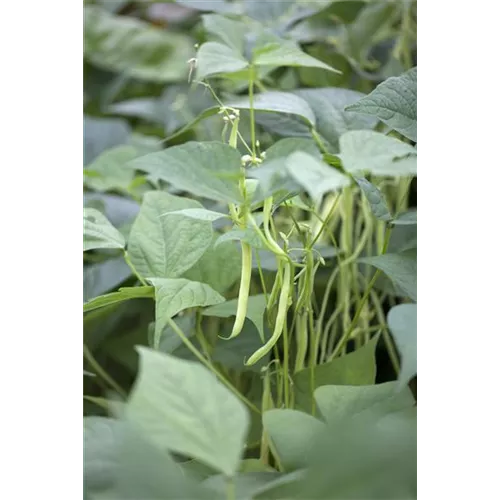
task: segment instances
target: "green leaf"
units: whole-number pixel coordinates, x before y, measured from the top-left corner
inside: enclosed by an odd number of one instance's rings
[[[242,241],[247,243],[254,248],[260,249],[265,247],[261,239],[253,227],[249,227],[245,229],[232,229],[218,237],[214,244],[214,248],[216,248],[220,245],[229,241]]]
[[[138,156],[137,150],[133,147],[124,145],[115,147],[104,152],[100,155],[90,164],[86,167],[86,173],[91,175],[87,175],[84,181],[84,185],[88,188],[93,190],[102,192],[116,190],[127,191],[129,186],[134,178],[134,171],[124,167],[126,163]]]
[[[316,117],[316,129],[321,136],[325,138],[332,147],[337,150],[339,138],[344,133],[351,130],[368,129],[373,129],[377,123],[374,118],[362,115],[350,113],[345,111],[345,106],[358,100],[365,95],[352,89],[337,88],[316,88],[312,89],[300,89],[293,92],[303,99],[308,102]]]
[[[84,166],[92,162],[102,153],[109,149],[119,145],[123,145],[128,143],[131,132],[130,126],[123,119],[109,118],[96,118],[88,116],[84,116]]]
[[[264,428],[269,435],[276,448],[281,463],[287,472],[302,468],[308,466],[308,460],[313,451],[312,446],[316,437],[324,428],[324,424],[317,419],[305,413],[299,411],[287,409],[278,409],[268,411],[263,414],[263,422]]]
[[[197,221],[184,216],[163,217],[162,215],[169,211],[181,210],[187,208],[202,208],[201,204],[193,200],[172,195],[165,192],[149,192],[144,195],[141,209],[131,229],[127,251],[134,266],[139,274],[145,278],[153,277],[172,278],[180,276],[199,260],[210,244],[212,237],[212,223],[204,221]]]
[[[155,324],[154,345],[156,349],[159,347],[161,334],[169,319],[173,317],[183,310],[195,307],[203,307],[221,303],[226,300],[209,286],[203,283],[192,281],[182,278],[173,279],[157,278],[151,278],[150,281],[155,288],[155,299],[156,303],[155,314],[156,320]]]
[[[315,390],[319,387],[326,385],[366,385],[375,383],[376,368],[375,357],[375,351],[378,340],[378,335],[363,346],[355,351],[346,355],[315,367],[314,372],[314,386],[311,385],[312,378],[312,371],[310,367],[299,371],[293,376],[296,400],[296,407],[305,411],[310,411],[313,401],[313,395],[311,389]]]
[[[413,141],[417,143],[417,68],[415,67],[400,76],[389,78],[380,84],[368,95],[364,97],[357,102],[346,107],[346,111],[351,111],[365,114],[375,116],[391,128]]]
[[[233,476],[238,469],[249,424],[249,416],[245,407],[228,389],[218,382],[214,375],[198,363],[182,360],[142,347],[138,347],[140,362],[139,375],[133,389],[126,408],[126,417],[143,428],[147,435],[156,445],[200,460],[229,476]]]
[[[374,42],[384,31],[388,31],[390,27],[390,23],[394,21],[393,15],[398,4],[390,2],[373,2],[362,9],[353,22],[342,26],[343,32],[337,38],[337,44],[338,50],[346,56],[355,67],[369,64],[368,58],[370,50],[373,46]]]
[[[125,262],[122,255],[121,257],[109,259],[105,261],[90,265],[84,266],[83,277],[83,285],[84,301],[88,301],[105,293],[110,290],[114,289],[130,277],[131,273],[129,266]]]
[[[350,178],[319,160],[315,157],[303,152],[299,151],[289,156],[286,160],[286,167],[287,171],[307,192],[311,197],[314,203],[318,203],[326,192],[336,191],[351,184]]]
[[[264,316],[266,305],[266,299],[264,294],[249,296],[246,316],[256,327],[262,340],[264,337]],[[203,315],[208,316],[213,316],[225,318],[233,316],[236,316],[238,304],[238,299],[230,300],[218,305],[210,307],[203,311]]]
[[[280,140],[271,145],[269,149],[266,150],[265,155],[266,162],[281,158],[287,157],[293,153],[299,151],[301,151],[317,158],[321,158],[321,154],[317,146],[313,140],[305,138],[288,137]]]
[[[412,210],[399,214],[394,220],[390,221],[395,225],[416,225],[417,223],[417,210]]]
[[[389,209],[383,193],[373,184],[364,178],[355,178],[356,182],[362,190],[368,201],[373,215],[378,219],[384,221],[389,221],[393,219]]]
[[[164,109],[160,100],[158,99],[147,97],[142,97],[115,103],[107,107],[107,111],[112,114],[134,118],[138,118],[155,123],[163,124],[167,110]]]
[[[316,130],[333,149],[338,152],[338,142],[341,135],[349,130],[368,129],[373,129],[377,122],[376,118],[359,114],[346,112],[344,107],[357,101],[366,94],[348,89],[340,88],[314,88],[312,89],[299,89],[291,92],[308,103],[316,118]],[[272,133],[284,136],[305,137],[310,138],[310,131],[300,118],[293,115],[257,114],[256,119],[260,124]]]
[[[119,443],[123,433],[124,427],[124,423],[113,419],[93,416],[91,417],[84,417],[83,421],[84,425],[84,477],[85,489],[88,493],[92,494],[110,489],[113,486],[117,472],[119,459],[118,452]]]
[[[215,246],[218,237],[214,234],[214,241],[212,246],[207,250],[199,261],[184,274],[185,278],[207,284],[221,294],[227,291],[238,279],[241,273],[241,253],[235,244],[229,241]]]
[[[287,195],[291,193],[297,194],[301,190],[301,186],[289,173],[287,167],[287,158],[277,158],[263,163],[259,168],[249,170],[247,175],[258,180],[258,185],[252,199],[254,203],[262,201],[270,196],[280,197],[280,195]]]
[[[217,42],[205,42],[199,49],[196,57],[197,61],[196,74],[196,79],[201,80],[207,77],[227,73],[234,73],[246,69],[249,65],[248,61],[243,58],[237,51],[227,46]]]
[[[83,251],[98,249],[123,249],[125,246],[125,241],[121,233],[115,228],[112,225],[104,215],[98,211],[92,208],[84,208],[84,221],[83,244]]]
[[[141,498],[161,498],[166,500],[214,499],[214,495],[185,475],[179,465],[167,454],[159,450],[131,425],[123,421],[99,417],[85,417],[84,422],[84,457],[85,491],[92,498],[134,500]]]
[[[287,474],[283,474],[276,479],[271,481],[254,493],[254,498],[260,500],[281,500],[287,498],[291,499],[293,498],[300,499],[296,496],[297,484],[298,486],[305,476],[305,470],[298,470]]]
[[[353,174],[362,174],[367,172],[376,176],[386,176],[395,177],[417,175],[417,152],[415,148],[396,139],[374,131],[348,131],[340,137],[340,156],[345,170]]]
[[[377,414],[366,413],[352,417],[334,425],[327,425],[322,433],[318,434],[312,445],[315,451],[305,475],[302,480],[294,485],[294,498],[309,498],[334,500],[357,499],[385,499],[389,500],[416,499],[417,443],[416,408],[411,408],[406,410],[390,413],[382,417]]]
[[[179,355],[179,351],[184,347],[183,341],[170,325],[169,323],[166,328],[164,328],[160,335],[160,341],[157,349],[161,352],[174,355],[178,357],[184,357]],[[194,336],[196,332],[196,319],[194,313],[188,313],[177,316],[173,321],[181,330],[188,339]],[[155,330],[156,324],[154,322],[149,325],[148,332],[148,344],[151,348],[154,346],[155,336]]]
[[[386,254],[359,259],[359,262],[369,264],[381,270],[398,286],[399,286],[406,296],[415,302],[417,299],[417,253],[416,248],[403,252],[392,254]]]
[[[167,138],[168,141],[170,142],[177,139],[188,131],[192,129],[199,123],[204,120],[213,116],[217,115],[220,109],[220,106],[214,106],[204,110],[196,116],[193,120],[189,122]]]
[[[150,298],[154,299],[154,288],[149,286],[142,286],[138,287],[127,287],[121,288],[116,292],[111,293],[97,297],[83,304],[83,312],[86,312],[113,304],[128,300],[139,298]]]
[[[410,389],[403,391],[397,391],[398,382],[389,382],[377,385],[355,386],[328,385],[317,388],[314,394],[318,407],[323,417],[328,423],[333,425],[337,424],[343,420],[365,412],[373,412],[381,415],[411,407],[416,403]]]
[[[268,91],[255,95],[253,105],[254,109],[258,111],[284,113],[296,115],[304,119],[310,127],[314,127],[316,122],[315,115],[306,101],[294,94],[285,92],[273,91]],[[231,101],[226,105],[229,107],[243,109],[250,109],[250,101],[248,97],[244,97],[237,100]]]
[[[194,208],[192,209],[184,209],[166,213],[165,216],[180,215],[194,219],[198,220],[207,221],[213,222],[221,218],[229,218],[229,215],[209,210],[203,208],[201,209]]]
[[[340,73],[340,71],[308,55],[301,50],[298,45],[290,41],[281,41],[278,43],[271,43],[259,48],[254,51],[254,56],[253,61],[256,66],[270,66],[281,67],[285,66],[292,67],[312,67],[321,68],[336,73]]]
[[[220,42],[235,50],[239,54],[243,55],[245,42],[245,34],[248,26],[243,22],[234,20],[217,14],[210,14],[208,15],[203,15],[202,20],[205,31],[218,38]]]
[[[312,15],[330,4],[333,0],[276,0],[268,2],[249,0],[244,0],[245,11],[248,16],[273,29],[287,27],[298,20]]]
[[[167,82],[180,81],[186,79],[188,74],[188,66],[187,62],[193,55],[193,42],[189,37],[172,31],[154,27],[147,23],[133,17],[116,16],[94,6],[86,6],[84,10],[84,36],[85,58],[93,64],[106,70],[117,72],[124,72],[131,77],[138,79],[160,82]]]
[[[232,203],[239,203],[243,201],[239,191],[238,182],[240,176],[241,160],[240,155],[236,149],[220,142],[189,142],[181,145],[172,147],[160,152],[149,154],[134,160],[129,164],[133,168],[147,172],[162,180],[170,183],[179,189],[190,192],[195,195],[218,201],[226,201]]]
[[[401,387],[407,384],[417,373],[417,304],[401,304],[393,307],[389,312],[387,318],[389,328],[391,331],[402,359],[401,366],[401,370],[398,379]]]

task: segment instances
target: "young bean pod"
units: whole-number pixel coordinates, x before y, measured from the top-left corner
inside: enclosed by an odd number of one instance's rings
[[[242,265],[241,276],[238,300],[237,312],[231,335],[226,339],[230,339],[235,337],[241,333],[245,320],[247,311],[251,277],[252,271],[252,248],[248,243],[241,241],[242,259]]]
[[[291,265],[288,261],[284,263],[284,274],[282,287],[279,300],[278,309],[274,331],[271,337],[265,345],[260,348],[244,363],[248,366],[253,365],[266,355],[275,345],[282,334],[286,318],[288,307],[288,302],[291,284]]]

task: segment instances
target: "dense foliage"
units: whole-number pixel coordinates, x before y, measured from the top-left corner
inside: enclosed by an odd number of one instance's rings
[[[85,1],[84,6],[84,393],[85,497],[89,499],[391,499],[416,498],[416,304],[417,214],[416,210],[417,132],[416,1],[306,0],[179,0],[172,2]]]

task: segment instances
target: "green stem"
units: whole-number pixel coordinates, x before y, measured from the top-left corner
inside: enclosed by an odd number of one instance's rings
[[[358,306],[354,317],[349,327],[341,339],[330,357],[332,359],[342,350],[347,343],[360,317],[364,307],[370,295],[370,293],[381,272],[378,268],[374,274],[368,285],[362,298]],[[390,236],[392,229],[388,226],[386,229],[386,234],[383,248],[381,254],[385,254],[387,250],[390,240]]]
[[[252,152],[253,161],[256,157],[256,142],[255,121],[254,98],[254,87],[255,73],[255,69],[252,64],[250,67],[249,95],[250,115],[251,140]]]
[[[236,494],[235,485],[232,477],[227,477],[226,480],[226,499],[229,500],[236,500]]]
[[[124,398],[127,396],[126,391],[105,371],[96,360],[87,346],[83,343],[83,353],[85,358],[95,373],[99,376],[111,387],[119,394]]]
[[[148,286],[148,284],[144,279],[139,273],[131,261],[128,254],[126,250],[123,250],[124,258],[125,261],[133,273],[141,283],[144,286]]]

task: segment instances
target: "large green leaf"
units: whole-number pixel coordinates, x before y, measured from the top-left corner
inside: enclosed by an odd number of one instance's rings
[[[223,293],[237,281],[241,273],[241,253],[238,248],[234,243],[229,241],[219,244],[215,249],[214,244],[218,237],[214,234],[214,242],[211,247],[207,250],[199,261],[184,274],[185,278],[207,284],[219,293]]]
[[[302,151],[318,158],[321,158],[321,154],[319,151],[317,146],[313,140],[305,138],[290,137],[279,140],[268,148],[265,153],[266,162],[276,159],[287,157],[293,153],[298,151]]]
[[[92,208],[84,208],[83,251],[98,249],[123,249],[125,246],[125,241],[121,233],[115,228],[112,225],[104,215],[97,210]]]
[[[355,415],[365,412],[372,412],[381,415],[411,407],[416,403],[410,390],[401,391],[397,391],[398,382],[389,382],[384,384],[359,386],[337,385],[327,385],[317,388],[314,394],[318,407],[322,415],[328,423],[334,425],[345,419],[351,418]]]
[[[316,123],[316,129],[332,148],[338,151],[338,142],[341,135],[349,130],[368,129],[374,128],[377,122],[375,118],[355,113],[346,112],[344,108],[348,105],[357,101],[366,94],[343,88],[331,88],[298,89],[291,92],[307,102],[314,114]],[[256,118],[260,124],[274,134],[285,136],[310,137],[310,131],[304,122],[295,115],[258,114]]]
[[[199,49],[196,57],[197,61],[196,74],[196,79],[201,80],[210,76],[226,73],[234,73],[245,69],[249,66],[249,62],[242,57],[237,51],[223,44],[216,42],[205,42]]]
[[[105,261],[85,266],[83,272],[83,289],[84,301],[88,301],[110,290],[114,289],[131,276],[131,270],[124,260],[123,256],[120,257],[109,259]]]
[[[130,137],[131,131],[130,127],[125,120],[113,118],[96,118],[88,116],[84,116],[84,166],[92,162],[102,153],[109,149],[119,145],[123,145],[128,143]]]
[[[154,298],[154,288],[149,286],[141,286],[139,287],[127,287],[121,288],[116,292],[111,293],[94,298],[83,305],[83,312],[86,312],[113,304],[128,300],[139,298]]]
[[[253,106],[256,111],[274,112],[281,113],[285,113],[298,116],[302,118],[307,122],[309,126],[314,127],[316,121],[315,116],[309,105],[305,100],[294,94],[285,92],[273,91],[268,91],[256,95],[253,102]],[[250,101],[248,97],[244,97],[233,101],[228,102],[227,106],[242,109],[250,109]]]
[[[406,296],[415,301],[417,300],[417,253],[416,248],[402,252],[393,254],[386,254],[359,259],[360,262],[372,265],[382,271],[398,286],[399,286]]]
[[[401,304],[393,307],[389,312],[387,317],[388,325],[392,333],[402,359],[400,373],[398,378],[401,386],[406,385],[417,373],[417,304]]]
[[[397,177],[413,175],[417,175],[417,152],[415,148],[399,140],[374,131],[360,130],[347,132],[340,137],[340,156],[345,170],[353,174],[369,173],[378,176],[384,176]]]
[[[315,367],[314,372],[314,384],[312,384],[312,370],[310,367],[299,371],[293,376],[296,401],[297,407],[306,411],[310,411],[312,406],[313,398],[313,392],[319,387],[326,385],[366,385],[375,383],[376,368],[375,357],[375,351],[378,340],[377,335],[362,347],[351,353]]]
[[[259,181],[253,196],[252,201],[255,203],[262,201],[270,196],[278,196],[282,194],[288,195],[290,193],[298,194],[301,190],[301,186],[289,172],[287,164],[287,158],[278,158],[265,162],[258,168],[249,170],[247,175]]]
[[[249,417],[246,408],[228,389],[218,382],[214,375],[198,363],[178,359],[146,348],[139,347],[140,367],[138,379],[133,389],[126,408],[126,417],[143,428],[147,435],[156,445],[200,460],[229,476],[235,475],[238,468],[249,423]]]
[[[162,124],[164,122],[167,111],[160,99],[148,97],[142,97],[115,103],[107,107],[107,111],[110,113],[122,116],[136,118],[140,118],[146,121]]]
[[[168,454],[161,451],[146,439],[137,429],[123,421],[99,417],[86,417],[84,421],[84,464],[85,492],[92,498],[99,498],[103,500],[136,500],[140,498],[174,500],[207,499],[215,499],[215,495],[184,474],[180,466]]]
[[[201,204],[193,200],[172,195],[165,192],[148,192],[144,196],[140,212],[133,225],[129,236],[128,251],[131,260],[139,274],[146,278],[152,277],[173,278],[180,276],[198,261],[211,243],[212,237],[212,223],[205,221],[199,221],[179,215],[167,217],[163,216],[166,212],[191,208],[202,208]]]
[[[346,107],[346,111],[352,111],[369,115],[375,116],[392,128],[413,141],[417,142],[417,68],[415,67],[398,77],[392,77],[386,80],[379,85],[368,95],[364,97],[357,102]]]
[[[298,150],[286,159],[287,172],[305,189],[315,203],[319,202],[325,193],[336,191],[351,184],[350,178],[337,170],[325,164],[324,162],[309,154]]]
[[[167,213],[165,216],[180,215],[198,220],[207,221],[213,222],[222,218],[230,217],[226,214],[209,210],[202,208],[200,209],[194,208],[190,209],[184,209]]]
[[[242,201],[238,186],[238,180],[240,175],[241,161],[240,155],[236,149],[220,142],[189,142],[181,145],[172,147],[160,152],[152,153],[136,159],[129,163],[131,167],[147,172],[158,178],[170,183],[179,189],[191,192],[196,195],[217,201],[227,201],[233,203],[238,203]],[[187,206],[182,208],[196,208]]]
[[[244,0],[245,12],[248,16],[258,21],[264,25],[275,29],[283,27],[284,28],[302,18],[310,16],[319,10],[322,9],[332,2],[332,0],[274,0],[269,2],[249,0]]]
[[[379,40],[385,38],[384,32],[387,33],[390,29],[390,23],[394,21],[394,12],[397,8],[397,2],[371,2],[361,10],[352,23],[346,24],[341,26],[341,33],[336,38],[336,44],[339,51],[346,56],[355,67],[361,66],[365,66],[368,62],[369,53],[373,46],[375,40]]]
[[[87,175],[84,181],[84,185],[92,190],[101,192],[115,190],[127,191],[134,178],[134,173],[130,168],[125,168],[125,164],[136,157],[138,154],[137,150],[131,146],[123,145],[107,150],[101,154],[90,164],[85,168]]]
[[[299,411],[287,409],[277,409],[265,412],[263,416],[263,422],[264,428],[272,440],[275,446],[282,466],[288,471],[292,471],[307,466],[310,455],[313,451],[312,445],[314,444],[315,437],[323,430],[324,424],[317,419],[305,413]]]
[[[217,38],[221,42],[234,50],[239,54],[243,55],[245,43],[245,34],[247,26],[243,22],[228,18],[218,14],[208,14],[202,16],[203,25],[206,31]]]
[[[261,294],[248,297],[248,304],[246,313],[246,317],[256,326],[261,338],[264,338],[264,316],[266,305],[266,299],[264,294]],[[213,316],[225,318],[233,316],[236,316],[238,304],[238,299],[230,300],[218,305],[210,307],[204,310],[203,314],[207,316]]]
[[[179,81],[188,77],[188,59],[193,56],[193,43],[189,37],[169,30],[160,29],[133,17],[116,16],[94,6],[86,6],[84,10],[84,28],[85,58],[97,66],[117,72],[126,72],[129,76],[139,79],[161,82]]]
[[[338,70],[310,56],[302,51],[297,44],[291,41],[279,41],[281,42],[271,43],[259,48],[254,51],[253,63],[258,66],[270,66],[281,67],[285,66],[294,67],[310,67],[321,68],[336,73],[340,73]]]
[[[332,147],[336,149],[338,146],[339,137],[344,133],[351,130],[366,129],[372,129],[376,124],[376,120],[371,117],[345,112],[345,106],[359,100],[364,94],[350,89],[340,88],[315,88],[313,89],[299,89],[293,92],[303,99],[308,102],[316,117],[316,128],[320,135],[325,138]]]
[[[124,427],[125,423],[112,419],[92,416],[94,417],[84,417],[84,486],[87,493],[92,494],[108,490],[113,486],[117,472],[119,458],[118,453],[119,444],[123,434]]]
[[[168,320],[175,316],[181,311],[189,308],[209,306],[221,303],[226,300],[209,286],[203,283],[192,281],[182,278],[171,279],[161,278],[153,278],[149,280],[155,288],[155,295],[156,307],[155,313],[156,319],[155,324],[154,345],[156,349],[159,347],[161,334],[167,324]]]
[[[410,408],[381,416],[376,413],[366,412],[325,427],[316,437],[311,446],[315,448],[306,473],[302,480],[294,485],[292,499],[311,498],[328,500],[385,499],[389,500],[416,499],[417,443],[416,408]]]

